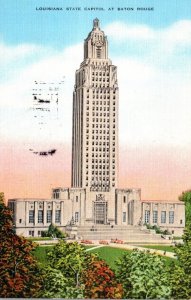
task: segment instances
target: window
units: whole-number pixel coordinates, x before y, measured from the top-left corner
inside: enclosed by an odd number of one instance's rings
[[[75,222],[79,222],[79,212],[75,212]]]
[[[78,196],[76,196],[76,202],[78,202]]]
[[[39,210],[38,213],[38,223],[43,223],[43,210]]]
[[[19,219],[19,223],[22,223],[22,219]]]
[[[161,211],[161,223],[164,223],[162,224],[166,223],[166,211]]]
[[[34,231],[29,230],[31,231],[29,231],[29,236],[34,236]]]
[[[60,223],[61,221],[61,211],[59,210],[55,210],[55,223]]]
[[[47,210],[47,223],[51,223],[52,221],[52,210]]]
[[[173,224],[174,222],[174,211],[169,211],[169,224]]]
[[[126,222],[126,212],[123,212],[123,222]]]
[[[158,221],[158,211],[154,210],[153,213],[153,223],[157,223]]]
[[[145,210],[145,218],[144,222],[146,223],[150,223],[150,211],[149,210]]]
[[[34,223],[34,210],[29,210],[29,223]]]

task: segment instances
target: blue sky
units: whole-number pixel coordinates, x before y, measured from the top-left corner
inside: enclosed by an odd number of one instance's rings
[[[28,43],[42,44],[49,46],[61,48],[71,43],[80,42],[85,36],[93,18],[97,17],[101,19],[103,28],[109,23],[119,20],[134,24],[146,24],[155,28],[163,28],[178,20],[190,18],[191,4],[191,0],[165,0],[157,1],[148,0],[130,1],[126,0],[112,1],[103,1],[99,0],[87,1],[72,0],[68,1],[49,1],[11,0],[1,1],[0,21],[1,35],[2,40],[9,44]],[[45,7],[62,7],[64,11],[37,11],[36,8]],[[154,7],[154,12],[136,12],[136,7]],[[93,12],[84,10],[85,7],[102,7],[106,10]],[[118,11],[118,7],[133,7],[135,11]],[[81,7],[81,11],[66,11],[66,7]],[[115,8],[111,13],[107,10],[111,7]],[[78,24],[80,24],[80,31],[78,25]]]

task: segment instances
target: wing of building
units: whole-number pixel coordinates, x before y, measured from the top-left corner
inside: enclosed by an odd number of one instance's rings
[[[185,224],[184,207],[182,202],[169,203],[164,201],[141,201],[141,190],[128,188],[118,189],[118,111],[119,99],[117,73],[117,68],[108,57],[108,41],[104,33],[100,28],[99,19],[94,19],[92,30],[84,42],[84,59],[75,75],[75,82],[73,94],[73,122],[72,145],[72,169],[71,188],[54,188],[52,194],[52,198],[47,200],[39,199],[9,199],[9,206],[13,209],[17,233],[27,236],[33,235],[37,236],[52,223],[57,225],[64,230],[70,229],[75,235],[83,236],[91,230],[91,234],[95,237],[97,232],[92,229],[98,228],[104,232],[108,230],[107,234],[112,237],[111,228],[116,236],[120,236],[120,232],[131,229],[140,226],[144,223],[156,224],[169,230],[176,235],[181,234]],[[117,227],[118,231],[112,229]]]

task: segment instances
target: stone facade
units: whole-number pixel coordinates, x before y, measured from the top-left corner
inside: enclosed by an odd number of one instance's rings
[[[47,230],[49,225],[52,223],[56,224],[60,229],[66,230],[68,226],[113,226],[138,226],[144,223],[156,224],[161,227],[170,229],[175,234],[181,234],[184,227],[185,220],[184,213],[184,204],[179,202],[169,203],[164,201],[152,202],[141,201],[141,190],[128,188],[118,190],[118,103],[119,99],[118,94],[117,69],[108,57],[108,43],[107,38],[104,33],[100,28],[98,19],[93,20],[93,28],[84,42],[84,59],[75,75],[75,83],[73,95],[73,122],[72,145],[72,181],[71,188],[53,188],[51,199],[10,199],[8,204],[14,212],[15,224],[17,233],[26,236],[39,236],[43,230]]]
[[[91,193],[91,199],[84,189],[60,189],[53,189],[53,196],[58,198],[56,199],[9,199],[8,206],[13,210],[14,216],[14,221],[16,228],[16,233],[25,236],[41,236],[41,232],[47,230],[51,222],[64,231],[66,231],[68,225],[83,226],[96,225],[111,225],[126,226],[131,225],[136,227],[145,224],[156,225],[163,229],[168,229],[169,232],[176,236],[182,235],[185,224],[184,209],[184,204],[181,202],[155,201],[141,201],[140,196],[140,190],[122,189],[117,189],[113,198],[111,199],[115,199],[115,215],[110,215],[109,212],[110,203],[108,198],[103,199],[104,194],[100,194],[100,198],[95,199],[96,193]],[[98,203],[99,212],[96,212],[96,200]]]
[[[166,201],[162,200],[164,201],[143,201],[142,204],[142,219],[143,223],[147,223],[151,225],[156,225],[162,229],[166,229],[171,233],[178,236],[182,234],[185,226],[185,210],[184,203],[179,201],[174,202],[170,201]]]

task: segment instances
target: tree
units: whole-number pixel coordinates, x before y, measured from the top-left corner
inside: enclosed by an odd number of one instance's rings
[[[48,266],[44,270],[44,287],[41,296],[44,297],[50,297],[73,298],[83,298],[84,292],[84,285],[82,281],[82,274],[83,270],[87,267],[92,259],[92,255],[88,254],[83,246],[79,245],[77,242],[67,243],[64,241],[59,241],[59,243],[55,245],[53,249],[49,251],[47,255],[49,260]]]
[[[80,284],[80,280],[81,274],[83,270],[88,263],[90,258],[90,254],[89,254],[85,251],[84,247],[78,244],[77,242],[67,243],[64,241],[60,241],[47,255],[49,259],[49,266],[53,268],[61,271],[63,275],[71,281],[74,285],[79,286]]]
[[[40,271],[38,265],[31,252],[36,246],[31,242],[22,237],[17,236],[15,233],[12,216],[10,209],[5,205],[4,200],[4,194],[0,193],[0,257],[0,297],[33,297],[37,296],[39,291],[41,287],[41,283]]]
[[[49,231],[44,231],[42,232],[42,236],[47,237],[51,237],[62,238],[66,237],[66,234],[59,229],[58,227],[53,224],[50,224],[48,230]]]
[[[114,272],[111,270],[103,260],[92,260],[88,267],[84,272],[83,275],[83,279],[85,287],[85,298],[104,299],[121,299],[122,297],[122,285],[118,283],[117,282],[115,278]]]
[[[170,275],[171,273],[171,278],[172,294],[173,298],[178,299],[190,299],[191,297],[191,222],[190,224],[189,222],[184,231],[183,240],[184,244],[180,244],[175,247],[175,251],[177,256],[177,262],[172,265]]]
[[[182,192],[183,193],[179,196],[179,200],[184,202],[185,204],[185,218],[186,222],[185,222],[187,226],[190,222],[191,224],[191,190],[186,191]]]
[[[75,298],[80,298],[82,299],[84,295],[84,288],[83,286],[79,287],[76,287],[72,285],[68,277],[67,279],[65,276],[60,270],[51,268],[52,267],[48,266],[44,269],[44,282],[43,289],[41,292],[41,296],[47,298],[66,298],[70,299]]]
[[[171,294],[171,287],[170,289],[168,270],[165,264],[165,260],[157,255],[146,253],[136,250],[133,251],[133,252],[125,254],[117,262],[118,268],[117,273],[117,277],[120,283],[122,284],[124,292],[123,294],[123,298],[137,298],[141,299],[164,298],[169,298]]]

